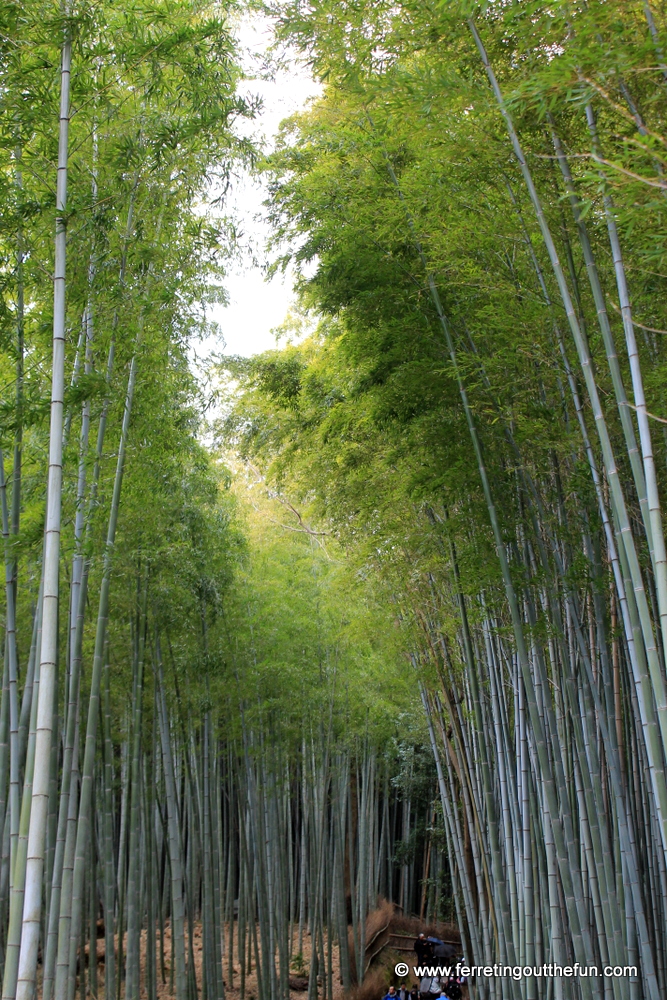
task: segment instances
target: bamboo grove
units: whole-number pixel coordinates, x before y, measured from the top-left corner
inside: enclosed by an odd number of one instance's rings
[[[264,7],[280,43],[299,48],[322,83],[322,96],[284,124],[276,150],[263,160],[247,136],[260,105],[241,93],[235,5],[197,0],[89,3],[0,4],[0,447],[0,509],[4,559],[2,696],[0,702],[0,962],[3,1000],[158,997],[287,1000],[293,973],[304,975],[308,1000],[339,1000],[367,971],[368,915],[382,898],[425,921],[455,919],[470,964],[579,966],[598,975],[475,978],[467,990],[484,1000],[659,1000],[667,991],[667,568],[662,507],[667,475],[666,313],[667,15],[657,0],[395,3],[292,0]],[[238,229],[226,199],[235,175],[259,166],[268,180],[274,266],[301,267],[300,302],[319,324],[286,323],[287,346],[257,358],[222,360],[216,397],[192,362],[237,248]]]
[[[280,37],[298,45],[324,83],[323,96],[283,125],[282,141],[263,166],[269,179],[275,266],[302,266],[302,302],[321,317],[317,333],[249,362],[231,359],[220,370],[245,388],[220,424],[220,434],[261,468],[275,488],[300,499],[312,522],[335,534],[366,574],[382,581],[425,714],[437,777],[457,917],[468,963],[535,967],[578,964],[599,974],[481,978],[469,986],[479,997],[657,999],[667,992],[667,699],[667,599],[663,510],[666,481],[665,310],[665,155],[667,115],[665,10],[655,2],[343,3],[297,0],[272,7]]]
[[[201,443],[208,398],[192,372],[199,339],[214,334],[207,307],[224,299],[224,270],[236,251],[236,228],[225,201],[232,176],[251,167],[258,154],[241,123],[258,113],[255,100],[241,97],[235,31],[240,12],[230,4],[177,0],[123,4],[10,3],[1,5],[0,275],[0,490],[3,548],[3,676],[0,706],[0,971],[3,1000],[105,998],[289,998],[289,974],[305,973],[309,1000],[349,988],[366,965],[366,917],[381,897],[431,921],[451,915],[451,885],[442,818],[434,808],[436,773],[416,695],[407,678],[392,611],[336,541],[303,526],[298,512]]]

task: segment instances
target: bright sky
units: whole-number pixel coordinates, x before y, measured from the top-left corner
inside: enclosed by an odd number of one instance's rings
[[[227,205],[227,211],[239,220],[243,234],[243,244],[247,246],[240,261],[228,274],[225,283],[231,303],[225,307],[216,305],[211,307],[209,317],[220,325],[225,344],[211,339],[199,346],[198,354],[211,352],[249,356],[277,346],[271,331],[282,323],[292,301],[292,280],[289,274],[284,277],[277,276],[269,282],[265,281],[262,269],[254,263],[253,256],[261,264],[266,258],[264,247],[270,229],[261,217],[263,213],[262,203],[267,196],[264,184],[247,177],[235,184]],[[288,71],[281,71],[271,80],[260,79],[262,58],[271,42],[271,26],[267,19],[255,15],[244,19],[237,32],[241,44],[243,64],[250,78],[242,86],[242,91],[250,95],[259,95],[263,100],[263,109],[257,119],[244,125],[247,134],[263,137],[268,149],[272,146],[281,120],[302,108],[309,98],[318,94],[321,88],[313,79],[307,68],[294,59]]]

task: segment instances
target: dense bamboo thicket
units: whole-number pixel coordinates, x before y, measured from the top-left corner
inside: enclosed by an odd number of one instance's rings
[[[365,572],[383,578],[420,691],[437,772],[458,917],[470,964],[578,965],[599,975],[482,977],[471,986],[480,997],[657,999],[667,992],[667,675],[667,586],[662,500],[665,489],[665,157],[667,110],[664,9],[652,0],[579,3],[312,3],[275,4],[280,33],[302,47],[326,85],[323,97],[284,126],[282,146],[267,161],[277,253],[303,267],[303,302],[323,316],[316,336],[248,363],[226,364],[247,390],[223,428],[277,486],[306,502],[311,520],[342,538]]]
[[[367,969],[367,916],[382,899],[427,921],[456,918],[469,964],[523,967],[521,975],[475,976],[466,988],[482,1000],[658,1000],[667,994],[667,558],[661,502],[667,481],[666,285],[667,18],[656,0],[402,3],[288,0],[269,7],[278,40],[299,48],[323,84],[322,97],[284,124],[275,152],[263,160],[246,135],[258,104],[240,97],[235,5],[207,0],[19,4],[0,5],[0,509],[4,561],[0,776],[0,964],[3,1000],[104,998],[289,1000],[291,975],[304,974],[309,1000],[347,993]],[[297,266],[302,306],[318,324],[286,323],[287,346],[254,359],[227,358],[216,370],[224,384],[216,426],[203,423],[211,402],[189,365],[199,338],[213,333],[207,306],[225,300],[224,275],[239,236],[225,200],[234,174],[259,167],[268,180],[275,266]],[[546,975],[542,967],[575,966],[574,976]]]
[[[365,918],[381,896],[433,920],[447,908],[448,863],[438,850],[444,829],[433,809],[435,769],[387,612],[337,547],[298,525],[280,525],[281,503],[231,489],[232,475],[197,439],[206,402],[189,369],[190,346],[209,332],[206,304],[224,299],[221,280],[234,247],[234,226],[222,215],[229,177],[251,163],[255,152],[236,127],[257,109],[239,97],[232,5],[162,0],[153,5],[6,3],[0,12],[2,61],[0,252],[2,256],[0,480],[4,570],[2,694],[0,704],[0,968],[3,998],[222,998],[228,988],[244,999],[251,973],[259,1000],[289,997],[289,970],[308,971],[308,998],[333,997],[333,966],[348,990],[365,963]]]

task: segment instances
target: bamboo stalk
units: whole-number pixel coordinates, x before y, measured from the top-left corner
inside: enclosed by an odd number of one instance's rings
[[[48,804],[58,637],[58,580],[60,545],[65,347],[65,283],[68,140],[70,105],[71,41],[67,27],[62,48],[59,136],[56,211],[56,254],[54,278],[54,309],[51,408],[44,562],[44,581],[40,683],[35,754],[35,779],[33,783],[26,876],[16,1000],[31,1000],[34,988],[41,917],[42,885]]]

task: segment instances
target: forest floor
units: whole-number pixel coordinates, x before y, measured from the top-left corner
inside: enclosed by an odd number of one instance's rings
[[[233,984],[229,982],[227,950],[230,930],[225,926],[225,955],[223,961],[226,1000],[256,1000],[258,995],[257,974],[253,953],[251,973],[246,970],[244,997],[241,997],[238,937],[236,928],[234,935],[234,971]],[[171,990],[171,951],[172,947],[170,922],[166,921],[164,931],[164,940],[162,948],[158,932],[156,949],[157,969],[157,1000],[172,1000],[175,996],[175,989]],[[103,937],[98,937],[96,945],[97,991],[90,992],[89,965],[87,961],[86,974],[87,996],[95,997],[99,1000],[106,1000],[104,985],[104,961],[105,942]],[[200,922],[194,924],[193,941],[194,960],[198,985],[201,989],[203,949]],[[304,933],[302,959],[302,966],[293,965],[290,975],[298,978],[308,977],[311,951],[311,941],[309,933]],[[335,946],[332,950],[333,995],[325,1000],[343,1000],[344,992],[342,984],[339,980],[339,969],[338,950]],[[142,960],[141,1000],[148,997],[145,980],[146,931],[143,931],[141,948]],[[307,991],[290,990],[291,1000],[305,1000]],[[320,998],[325,996],[321,982],[317,991]],[[296,955],[297,935],[295,930],[293,954]],[[161,958],[164,954],[164,982],[163,978]]]
[[[256,1000],[258,993],[257,976],[254,953],[250,972],[246,970],[244,994],[242,998],[237,926],[234,931],[234,977],[230,985],[228,953],[229,928],[226,924],[224,937],[225,949],[223,964],[226,1000]],[[394,978],[391,967],[397,959],[405,960],[404,956],[387,952],[383,960],[375,964],[366,975],[362,988],[354,988],[350,995],[351,1000],[381,1000]],[[172,954],[171,925],[167,919],[164,929],[164,940],[161,944],[159,932],[156,939],[157,1000],[174,1000],[175,996],[171,977]],[[93,991],[90,987],[88,949],[86,949],[86,996],[100,1000],[106,1000],[104,984],[105,958],[105,943],[103,935],[96,940],[97,989]],[[332,949],[332,968],[333,990],[332,995],[325,994],[322,981],[318,979],[318,1000],[344,1000],[345,994],[340,975],[338,946]],[[289,975],[297,979],[308,979],[311,953],[311,940],[309,932],[304,932],[301,962],[293,962]],[[193,931],[193,953],[198,986],[201,990],[203,950],[201,923],[196,922]],[[146,933],[144,929],[141,944],[141,959],[142,971],[140,1000],[148,1000],[145,977]],[[290,1000],[307,1000],[307,990],[290,989]],[[297,931],[295,927],[293,943],[293,957],[297,955]],[[426,932],[442,931],[448,925],[435,925]],[[456,928],[450,927],[449,934],[457,934]],[[414,922],[408,919],[406,925]]]

